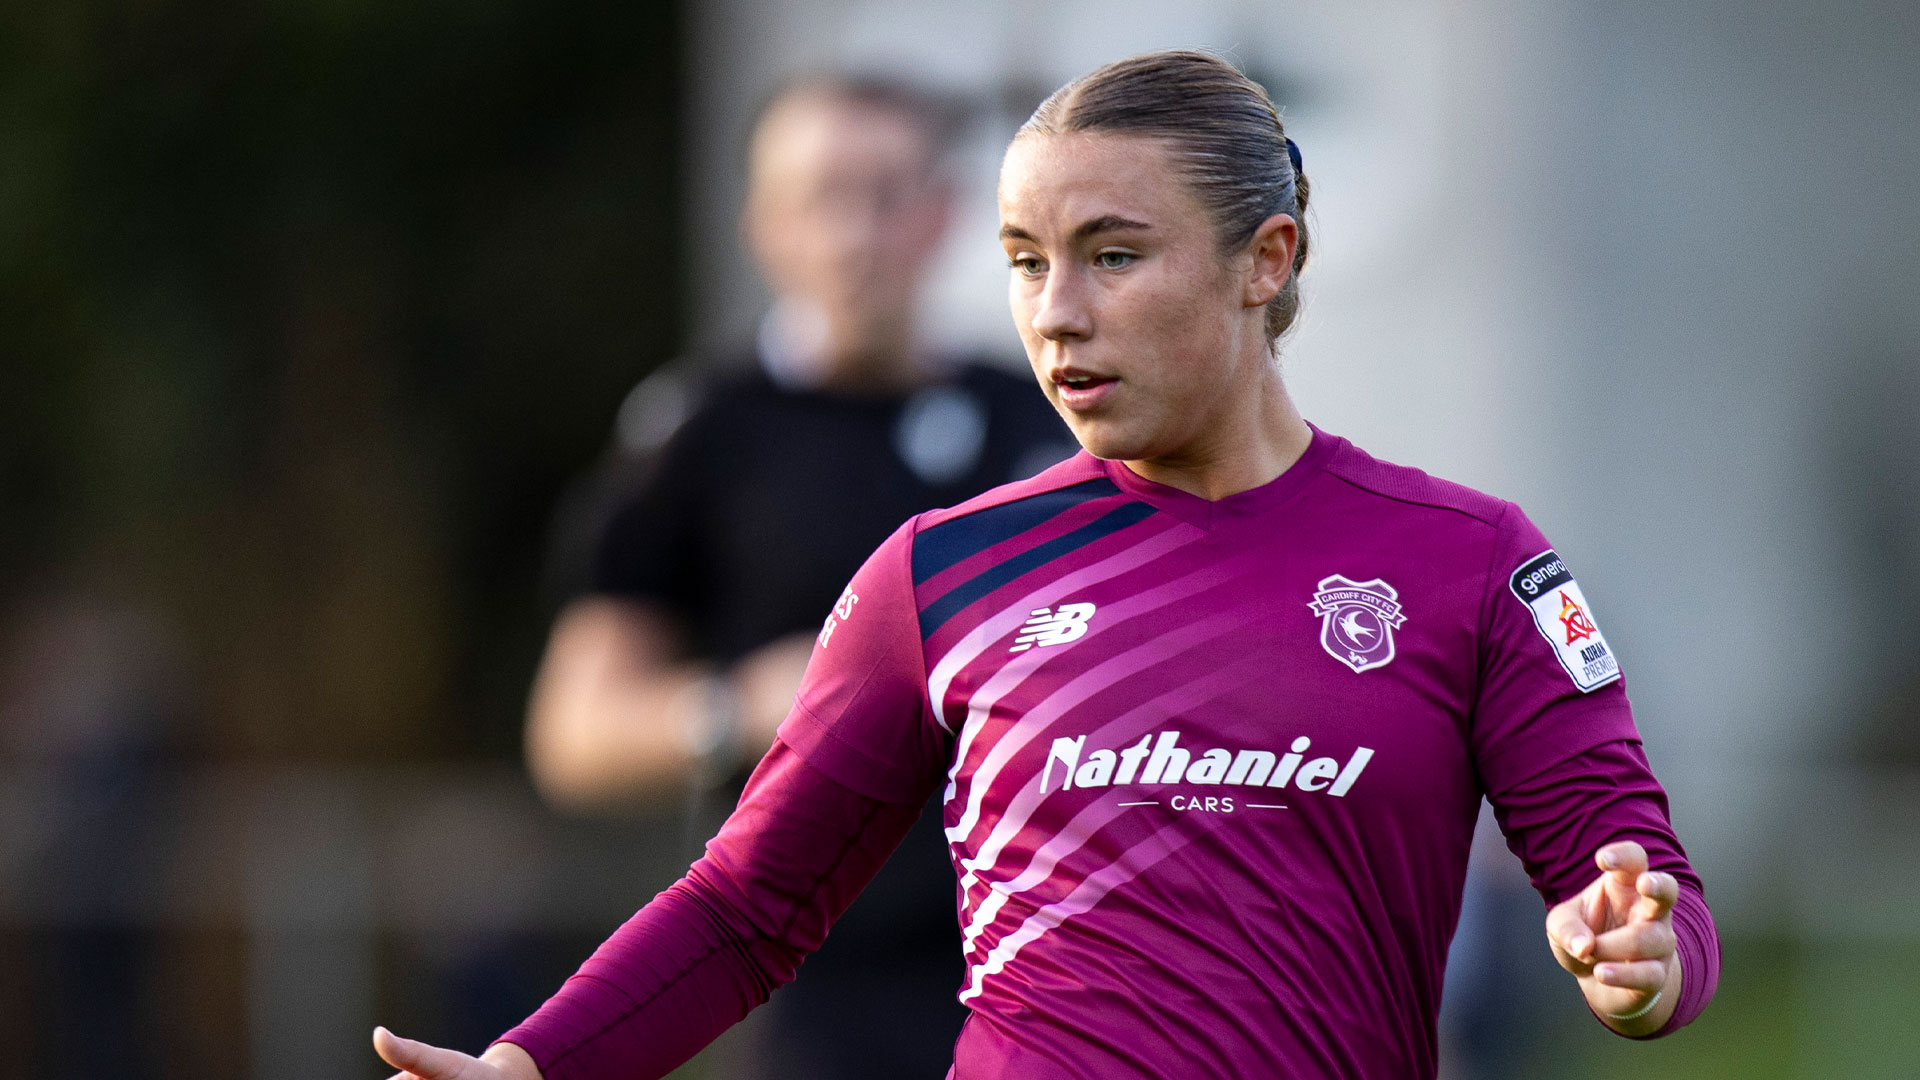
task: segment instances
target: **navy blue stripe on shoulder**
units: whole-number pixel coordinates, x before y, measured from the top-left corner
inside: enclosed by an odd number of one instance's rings
[[[1153,506],[1141,502],[1129,501],[1086,525],[998,562],[929,603],[919,614],[924,641],[955,615],[972,603],[1022,575],[1098,540],[1144,520],[1156,512]]]
[[[1096,498],[1119,494],[1119,488],[1108,478],[1102,477],[1044,492],[967,514],[928,528],[913,538],[913,579],[916,586],[973,555],[1035,527],[1077,505]]]

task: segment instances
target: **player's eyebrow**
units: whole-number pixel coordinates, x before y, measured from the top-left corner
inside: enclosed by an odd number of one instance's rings
[[[1073,230],[1072,239],[1077,242],[1103,233],[1114,232],[1150,230],[1152,225],[1113,214],[1108,214],[1085,221]],[[1032,234],[1019,226],[1010,224],[1002,227],[999,233],[1001,239],[1036,242]]]
[[[1074,230],[1073,237],[1076,241],[1109,232],[1134,231],[1150,230],[1151,225],[1112,214],[1107,214],[1083,223]]]

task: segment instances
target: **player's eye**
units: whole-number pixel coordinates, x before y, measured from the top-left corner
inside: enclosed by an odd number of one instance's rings
[[[1019,255],[1009,258],[1009,267],[1026,277],[1034,277],[1044,272],[1046,268],[1045,262],[1037,256],[1027,255]]]
[[[1115,270],[1124,269],[1139,257],[1131,252],[1112,250],[1105,250],[1097,253],[1094,257],[1094,262],[1097,267],[1108,270]]]

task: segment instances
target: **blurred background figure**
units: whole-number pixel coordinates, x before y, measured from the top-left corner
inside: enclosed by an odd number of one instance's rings
[[[589,592],[560,611],[533,690],[527,730],[528,765],[546,797],[566,809],[602,809],[692,787],[704,799],[691,832],[703,839],[727,812],[788,711],[822,622],[865,557],[909,516],[1035,473],[1076,448],[1029,377],[943,352],[916,335],[920,290],[952,212],[945,157],[961,116],[932,94],[898,81],[826,76],[802,79],[777,92],[753,125],[740,232],[774,295],[755,341],[716,363],[684,360],[647,378],[622,407],[612,468],[640,478],[607,509],[574,509],[592,537]],[[789,1078],[938,1076],[946,1069],[964,1012],[954,999],[960,972],[952,876],[937,802],[793,984],[774,995],[755,1072]]]
[[[1000,150],[1045,89],[1115,57],[1184,44],[1222,48],[1271,89],[1309,162],[1320,246],[1283,364],[1306,416],[1378,453],[1516,500],[1560,544],[1621,658],[1641,729],[1723,933],[1727,963],[1715,1006],[1680,1038],[1646,1046],[1611,1042],[1570,994],[1533,995],[1537,1022],[1485,1030],[1454,1008],[1556,975],[1530,924],[1511,946],[1475,944],[1476,928],[1520,925],[1470,901],[1455,955],[1445,1064],[1459,1080],[1592,1076],[1620,1068],[1739,1080],[1911,1077],[1920,1049],[1920,655],[1905,620],[1920,593],[1920,221],[1911,211],[1920,162],[1920,13],[1908,1],[1321,4],[1235,0],[1090,5],[906,0],[218,5],[175,0],[0,6],[0,746],[0,1077],[383,1078],[365,1040],[376,1017],[422,1039],[476,1048],[535,1007],[611,928],[687,866],[674,783],[655,804],[598,815],[553,812],[525,775],[526,696],[560,609],[539,580],[558,493],[602,455],[623,396],[664,357],[698,355],[669,379],[710,402],[764,365],[754,341],[810,341],[806,307],[766,320],[772,296],[806,291],[764,279],[737,228],[749,185],[740,149],[765,99],[794,71],[898,73],[983,106],[946,155],[952,226],[925,266],[916,354],[1016,356],[991,193]],[[634,451],[601,492],[646,482],[666,432],[694,433],[672,391],[647,391],[616,422]],[[1539,912],[1498,836],[1486,836],[1475,894]],[[706,644],[688,615],[684,655],[735,675],[756,646]],[[591,538],[615,532],[604,519],[578,529],[578,580],[591,585]]]

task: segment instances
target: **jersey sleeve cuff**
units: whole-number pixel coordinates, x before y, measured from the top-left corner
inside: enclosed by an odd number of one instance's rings
[[[1667,1023],[1652,1034],[1636,1037],[1641,1040],[1660,1038],[1680,1030],[1703,1013],[1717,989],[1721,956],[1716,927],[1703,897],[1697,891],[1682,885],[1673,910],[1673,922],[1676,938],[1676,952],[1680,959],[1683,981],[1679,1002]]]
[[[519,1047],[532,1058],[543,1080],[567,1080],[572,1070],[566,1069],[565,1048],[582,1042],[579,1033],[572,1034],[553,1028],[566,1026],[560,1022],[537,1013],[493,1041],[492,1045],[511,1043]]]

